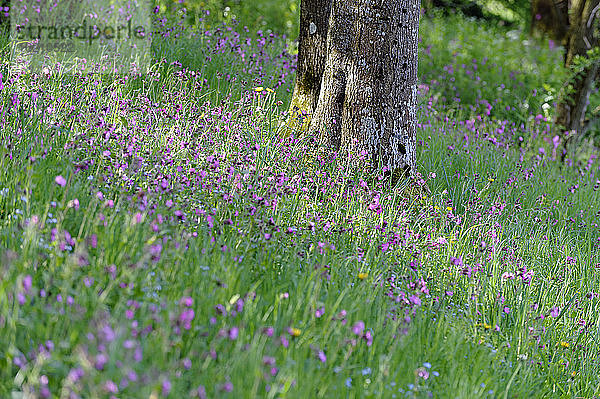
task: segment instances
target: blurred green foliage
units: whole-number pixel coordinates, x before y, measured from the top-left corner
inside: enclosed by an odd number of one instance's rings
[[[552,118],[559,89],[567,77],[567,72],[561,65],[562,50],[551,46],[548,42],[531,39],[522,30],[513,30],[471,21],[459,15],[441,16],[439,10],[421,17],[420,30],[419,77],[422,83],[428,86],[430,95],[436,100],[450,107],[460,107],[466,118],[489,112],[489,116],[518,123],[525,123],[538,114]]]
[[[230,23],[236,19],[241,27],[247,26],[250,30],[269,29],[276,33],[285,34],[293,39],[298,33],[300,0],[154,0],[160,7],[162,12],[167,12],[173,5],[184,6],[187,11],[189,22],[197,23],[202,19],[208,27],[224,22]],[[484,16],[496,20],[501,20],[528,29],[531,18],[531,5],[529,0],[424,0],[421,5],[428,10],[443,4],[446,11],[451,12],[476,7],[482,10]]]
[[[249,30],[269,29],[278,34],[285,34],[290,37],[296,37],[298,32],[300,0],[182,0],[154,0],[160,8],[159,13],[167,13],[186,7],[188,21],[191,25],[202,26],[209,28],[224,22],[231,24],[234,19],[238,21],[240,29],[247,25]]]
[[[476,1],[481,4],[486,11],[494,15],[496,15],[506,20],[515,22],[522,27],[528,27],[531,19],[531,0],[489,0],[481,1]]]
[[[530,0],[422,0],[422,6],[428,13],[434,9],[442,10],[447,14],[452,14],[461,13],[468,17],[475,17],[482,20],[482,22],[488,24],[493,23],[503,25],[509,24],[515,27],[519,27],[529,29],[531,18],[531,4]]]

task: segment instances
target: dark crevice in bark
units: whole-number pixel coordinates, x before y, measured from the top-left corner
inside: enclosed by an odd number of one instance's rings
[[[531,10],[530,33],[532,35],[537,34],[546,35],[550,38],[560,43],[565,44],[569,30],[568,5],[566,0],[532,0]]]

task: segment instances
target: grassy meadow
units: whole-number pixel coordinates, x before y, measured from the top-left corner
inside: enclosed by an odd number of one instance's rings
[[[355,166],[361,154],[315,154],[315,144],[309,137],[283,136],[281,127],[293,88],[296,55],[287,40],[270,32],[219,27],[175,30],[154,39],[152,73],[124,76],[68,74],[8,74],[4,51],[0,96],[0,398],[458,398],[591,397],[600,395],[600,159],[589,145],[560,163],[559,134],[552,126],[553,106],[567,73],[561,69],[561,50],[517,32],[488,27],[460,16],[422,16],[419,76],[418,174],[411,185],[427,185],[432,193],[417,195]]]

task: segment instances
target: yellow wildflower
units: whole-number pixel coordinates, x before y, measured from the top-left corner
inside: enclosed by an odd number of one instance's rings
[[[297,337],[301,334],[301,330],[293,327],[289,329],[290,336],[291,334],[293,337]]]
[[[359,273],[358,276],[359,279],[362,280],[366,279],[368,277],[368,273]]]

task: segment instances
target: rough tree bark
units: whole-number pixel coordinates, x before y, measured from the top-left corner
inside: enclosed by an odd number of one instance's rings
[[[330,13],[332,0],[302,0],[300,8],[299,50],[295,85],[292,99],[289,110],[291,118],[296,128],[301,129],[306,128],[310,122],[310,116],[315,109],[319,98],[322,77],[325,66]]]
[[[326,60],[317,103],[309,125],[309,133],[334,150],[365,151],[372,168],[385,167],[389,174],[415,172],[416,126],[416,100],[418,27],[420,12],[420,0],[332,0],[326,46]]]
[[[574,0],[569,4],[568,21],[568,31],[566,39],[565,59],[565,67],[570,68],[576,56],[586,56],[587,51],[598,46],[600,42],[598,32],[598,13],[600,9],[600,0]],[[589,104],[589,98],[598,74],[599,65],[596,61],[576,76],[573,85],[573,91],[569,97],[564,99],[558,104],[555,122],[569,132],[565,143],[562,157],[564,161],[568,146],[572,140],[586,133],[588,125],[584,117]]]

